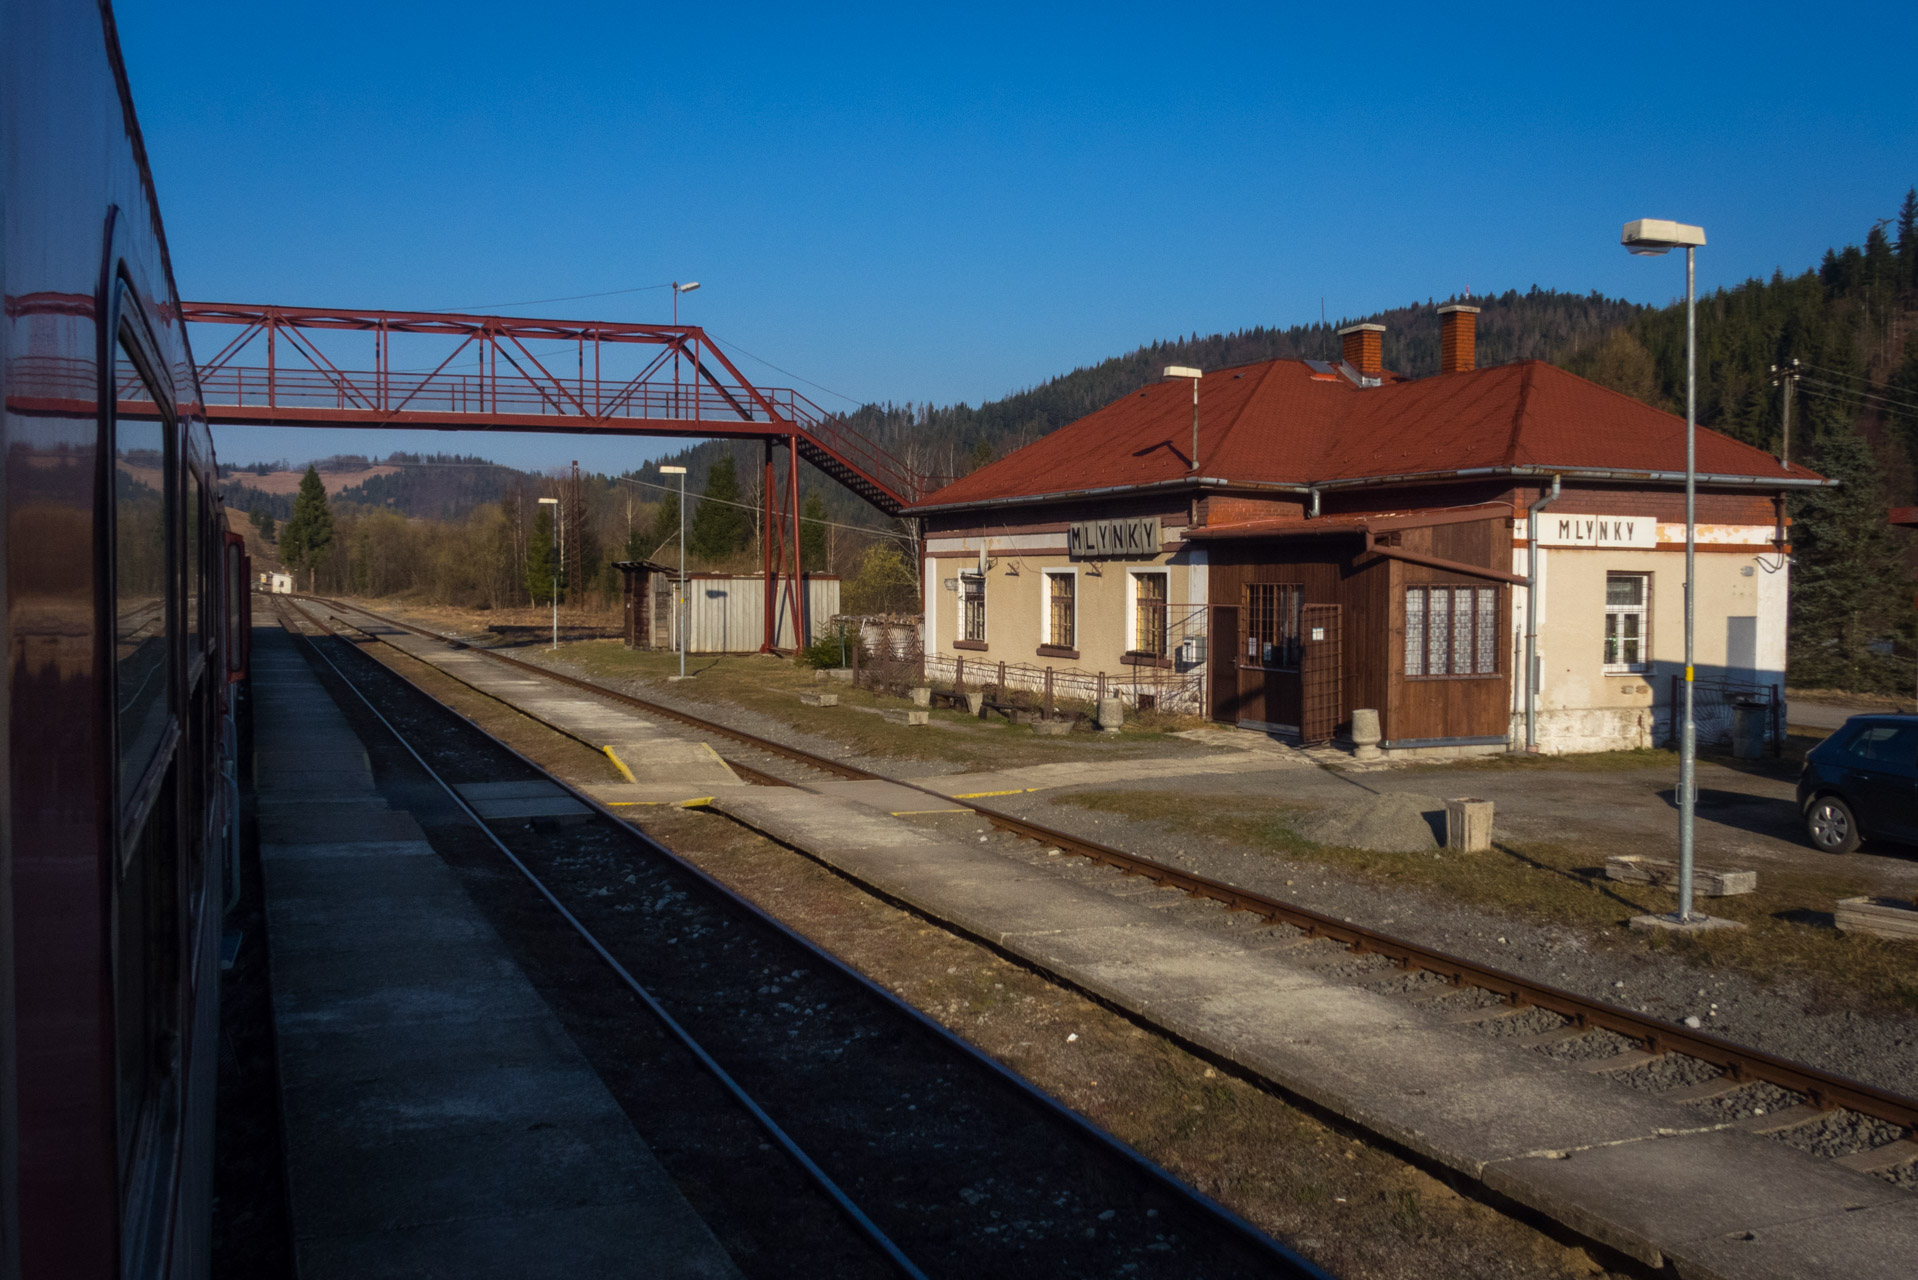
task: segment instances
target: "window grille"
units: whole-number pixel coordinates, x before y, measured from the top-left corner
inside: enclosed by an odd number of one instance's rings
[[[976,573],[962,574],[963,622],[963,639],[983,643],[986,639],[986,586],[984,576]]]
[[[1076,648],[1076,574],[1068,573],[1048,573],[1049,593],[1049,644],[1069,649]]]
[[[1627,671],[1642,670],[1646,664],[1649,602],[1648,575],[1628,573],[1607,573],[1604,654],[1604,666],[1610,670]]]
[[[1404,673],[1408,676],[1459,676],[1490,675],[1498,673],[1499,588],[1492,587],[1436,587],[1407,587],[1405,598],[1405,646]]]
[[[1248,665],[1297,670],[1300,658],[1303,599],[1302,585],[1254,583],[1243,585],[1242,614],[1245,627],[1245,661]]]
[[[1168,576],[1163,573],[1140,573],[1133,575],[1136,594],[1136,611],[1134,652],[1160,657],[1167,656],[1168,624]]]

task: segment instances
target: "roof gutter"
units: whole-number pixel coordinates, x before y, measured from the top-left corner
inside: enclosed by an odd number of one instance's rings
[[[1508,466],[1471,468],[1324,481],[1316,486],[1325,490],[1373,487],[1439,480],[1503,477],[1562,477],[1568,479],[1630,481],[1683,485],[1687,479],[1684,471],[1634,471],[1610,469],[1539,466]],[[1695,483],[1765,489],[1790,488],[1806,489],[1836,487],[1840,481],[1822,478],[1699,473]]]

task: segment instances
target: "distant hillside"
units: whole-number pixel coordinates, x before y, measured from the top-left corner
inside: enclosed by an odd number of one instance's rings
[[[517,485],[536,486],[542,478],[471,455],[425,455],[395,452],[378,462],[359,455],[338,455],[315,462],[331,503],[384,508],[409,517],[449,520],[459,519],[478,506],[499,501]],[[305,469],[282,462],[223,468],[222,492],[229,507],[242,511],[264,511],[283,521],[291,516],[294,498]]]

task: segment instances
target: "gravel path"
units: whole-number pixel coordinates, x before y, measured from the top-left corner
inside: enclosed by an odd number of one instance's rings
[[[1357,882],[1322,866],[1156,823],[1056,802],[1059,792],[998,798],[993,803],[1009,812],[1339,918],[1367,924],[1454,954],[1677,1023],[1692,1015],[1712,1034],[1902,1093],[1918,1096],[1918,1016],[1866,1015],[1855,1010],[1822,1007],[1808,984],[1786,975],[1766,984],[1739,972],[1701,968],[1650,949],[1623,929],[1589,931],[1513,919],[1420,890]]]

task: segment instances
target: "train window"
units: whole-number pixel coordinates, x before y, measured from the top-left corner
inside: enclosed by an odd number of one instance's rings
[[[225,612],[225,644],[229,676],[244,670],[242,623],[243,608],[249,587],[245,575],[242,545],[229,543],[226,547]]]
[[[158,751],[173,711],[171,664],[173,624],[168,599],[168,502],[174,465],[170,447],[170,426],[140,365],[133,360],[123,340],[116,368],[116,399],[122,404],[153,405],[155,418],[116,415],[113,428],[114,565],[116,677],[122,795],[130,795]]]
[[[205,485],[199,474],[189,469],[184,494],[186,507],[184,522],[185,545],[182,560],[185,581],[182,614],[189,667],[188,680],[191,686],[204,664],[204,630],[201,609],[205,594],[204,534],[203,523],[206,512]]]

